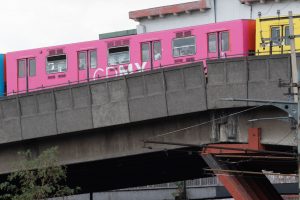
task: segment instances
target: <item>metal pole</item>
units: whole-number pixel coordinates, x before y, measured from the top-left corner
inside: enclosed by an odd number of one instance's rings
[[[300,102],[299,93],[300,95],[299,80],[300,76],[299,75],[300,70],[298,69],[296,55],[294,28],[293,17],[292,11],[289,11],[289,27],[290,37],[291,55],[292,73],[293,83],[297,83],[297,87],[294,87],[293,90],[294,94],[294,98],[295,102],[298,102],[298,107],[297,126],[297,139],[298,159],[298,195],[299,195],[298,199],[300,200],[300,180],[299,182],[300,176],[299,178],[300,170],[300,159],[299,154],[300,156],[300,133],[299,128],[300,118]]]

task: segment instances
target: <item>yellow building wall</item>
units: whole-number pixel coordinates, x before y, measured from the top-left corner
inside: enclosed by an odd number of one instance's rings
[[[256,55],[270,55],[270,41],[266,40],[264,44],[261,39],[267,39],[271,38],[271,31],[272,27],[278,27],[280,31],[280,37],[285,36],[285,27],[288,27],[289,23],[289,18],[286,16],[278,18],[279,17],[260,18],[256,19]],[[285,44],[285,39],[281,40],[283,41],[279,41],[277,45],[273,44],[272,50],[272,54],[279,54],[290,53],[290,45]],[[294,27],[294,34],[300,36],[300,15],[296,15],[293,17]],[[295,40],[296,47],[296,51],[300,53],[300,37],[297,37]]]

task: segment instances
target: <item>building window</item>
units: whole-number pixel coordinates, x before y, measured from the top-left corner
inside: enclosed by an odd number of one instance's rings
[[[291,45],[291,42],[289,37],[290,35],[289,26],[285,26],[285,45]]]
[[[148,55],[150,54],[149,49],[149,43],[142,43],[142,62],[144,62],[148,61],[150,56]]]
[[[59,55],[51,56],[47,57],[47,63],[46,70],[48,74],[63,72],[66,72],[67,68],[67,61],[65,53],[64,55]]]
[[[32,59],[29,59],[29,76],[32,77],[36,75],[36,60],[34,58],[30,58]]]
[[[271,27],[271,36],[272,46],[279,46],[280,44],[280,27]]]
[[[208,48],[210,53],[215,53],[217,50],[217,42],[216,44],[217,40],[216,33],[212,33],[208,34]]]
[[[25,72],[26,64],[26,60],[18,60],[18,77],[21,78],[25,77]]]
[[[129,50],[129,46],[124,46],[122,47],[116,47],[108,49],[108,55],[109,53],[108,60],[108,65],[111,66],[111,65],[128,64],[130,61]]]
[[[173,56],[176,57],[191,55],[194,55],[196,53],[195,38],[196,37],[188,37],[184,38],[179,38],[173,39]]]
[[[83,52],[79,52],[78,57],[79,60],[78,65],[79,70],[83,70],[87,68],[87,55],[85,51]]]
[[[90,64],[90,68],[96,68],[97,66],[97,51],[96,50],[93,50],[89,51]]]
[[[227,51],[229,51],[229,32],[227,31],[223,31],[225,32],[221,32],[221,37],[220,35],[221,39],[221,50],[222,52]]]
[[[155,41],[153,44],[154,58],[154,60],[161,60],[162,51],[161,46],[161,42],[159,41]]]

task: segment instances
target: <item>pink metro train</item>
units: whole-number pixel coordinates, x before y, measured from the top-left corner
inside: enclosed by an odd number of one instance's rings
[[[255,20],[236,20],[211,24],[195,26],[149,33],[85,42],[42,48],[7,53],[6,58],[6,67],[7,95],[39,90],[51,87],[56,87],[60,85],[75,83],[91,80],[116,76],[176,65],[188,62],[203,61],[208,58],[214,58],[238,56],[246,56],[251,51],[255,51]]]

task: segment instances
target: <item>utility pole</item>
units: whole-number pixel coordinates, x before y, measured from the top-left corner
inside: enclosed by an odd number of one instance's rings
[[[298,103],[298,107],[297,126],[297,143],[298,155],[297,159],[298,163],[298,190],[299,200],[300,200],[300,155],[300,132],[299,128],[300,122],[300,100],[299,96],[300,92],[300,86],[299,88],[300,79],[299,81],[300,76],[299,74],[300,70],[298,66],[297,65],[296,51],[295,44],[294,25],[293,20],[293,16],[292,11],[289,11],[289,30],[290,34],[289,39],[290,37],[291,54],[292,74],[292,83],[296,83],[296,87],[293,87],[294,99],[294,101]]]

